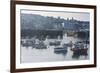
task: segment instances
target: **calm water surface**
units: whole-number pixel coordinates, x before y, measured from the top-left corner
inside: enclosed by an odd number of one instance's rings
[[[72,57],[73,53],[73,51],[71,51],[71,47],[68,47],[67,49],[60,51],[56,52],[54,48],[56,47],[54,46],[49,46],[48,44],[48,40],[46,40],[43,42],[47,45],[48,45],[46,49],[40,49],[32,48],[31,46],[27,47],[21,46],[21,63],[25,63],[36,62],[47,62],[62,61],[77,60],[85,60],[89,59],[89,48],[88,51],[88,56],[81,56],[78,58],[74,58]],[[65,39],[64,37],[61,43],[61,44],[70,42],[71,40],[74,44],[77,40],[78,41],[82,40],[77,38],[71,37],[65,37]],[[54,41],[52,39],[49,41]]]

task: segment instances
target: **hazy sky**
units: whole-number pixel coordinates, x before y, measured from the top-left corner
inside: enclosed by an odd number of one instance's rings
[[[56,18],[59,17],[66,19],[68,18],[71,19],[72,17],[77,20],[84,21],[90,21],[90,14],[89,13],[77,12],[73,12],[59,11],[46,11],[32,10],[21,10],[21,13],[30,14],[36,14],[44,16],[52,16]]]

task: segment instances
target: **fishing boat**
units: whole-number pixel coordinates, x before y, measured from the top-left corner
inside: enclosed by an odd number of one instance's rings
[[[55,47],[54,49],[54,53],[59,54],[66,55],[67,53],[68,52],[66,47],[60,46],[59,47]]]
[[[50,42],[49,45],[52,46],[59,46],[60,45],[60,41],[53,41],[55,42]]]
[[[73,57],[83,56],[87,56],[88,55],[87,50],[88,52],[88,49],[84,43],[80,42],[75,44],[74,43],[74,48],[71,48],[71,51],[73,51]],[[80,43],[82,44],[79,44]]]

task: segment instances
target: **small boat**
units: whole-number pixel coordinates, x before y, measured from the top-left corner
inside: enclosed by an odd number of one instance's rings
[[[54,48],[54,53],[59,54],[63,54],[64,56],[67,52],[67,49],[62,47],[56,47],[58,48]]]
[[[28,47],[33,45],[31,44],[27,42],[28,43],[23,43],[22,46],[24,47]]]
[[[63,50],[59,51],[54,51],[54,53],[59,54],[63,54],[63,55],[67,54],[67,50]]]
[[[52,46],[59,46],[60,45],[60,41],[56,41],[54,42],[50,42],[49,45]]]
[[[69,44],[63,44],[63,47],[72,47],[72,44],[68,43]]]
[[[86,58],[87,54],[88,56],[87,49],[74,49],[76,50],[72,49],[71,49],[73,52],[72,58],[73,56],[73,58],[77,58],[77,59],[81,56],[85,56]]]
[[[43,42],[39,42],[41,43],[35,44],[35,48],[38,49],[47,49],[47,47]]]
[[[25,41],[21,41],[21,45],[24,47],[28,47],[32,46],[32,48],[35,43],[34,41],[28,40],[27,41],[23,42]]]
[[[67,50],[66,48],[62,47],[57,47],[53,49],[56,51]]]
[[[38,49],[47,49],[47,46],[45,45],[35,44],[35,48]]]
[[[88,52],[88,48],[82,48],[78,46],[79,47],[72,48],[71,51],[73,51],[73,56],[87,56],[88,55],[87,50]]]
[[[88,52],[88,47],[86,45],[83,41],[79,41],[75,43],[73,48],[71,48],[71,51],[73,51],[73,53],[72,57],[75,58],[79,58],[81,56],[87,56],[88,54],[87,50]]]

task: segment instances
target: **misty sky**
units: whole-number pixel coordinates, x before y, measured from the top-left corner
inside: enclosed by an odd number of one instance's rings
[[[21,10],[21,13],[28,14],[36,14],[44,16],[50,16],[51,18],[51,16],[56,18],[60,17],[65,19],[69,18],[70,20],[72,17],[77,20],[84,21],[90,21],[90,14],[88,13],[83,12],[85,13],[82,12],[73,12],[59,11],[46,11],[32,10]]]

